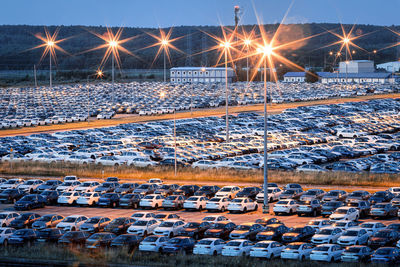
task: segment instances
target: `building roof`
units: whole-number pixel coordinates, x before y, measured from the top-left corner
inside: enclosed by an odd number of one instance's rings
[[[288,73],[284,74],[284,77],[305,77],[305,72],[286,72]]]
[[[183,70],[190,71],[188,70],[195,71],[200,71],[204,70],[208,71],[215,70],[225,70],[225,68],[223,67],[174,67],[169,70]],[[233,70],[232,68],[228,67],[228,70]]]
[[[349,78],[389,78],[391,75],[391,73],[382,72],[366,73],[346,73],[336,73],[325,72],[321,72],[317,74],[322,78],[338,78],[345,79],[346,77]]]

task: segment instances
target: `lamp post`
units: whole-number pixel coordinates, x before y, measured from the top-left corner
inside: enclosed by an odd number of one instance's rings
[[[174,106],[174,127],[173,131],[174,137],[174,174],[176,177],[177,173],[177,151],[176,134],[176,109]]]
[[[249,51],[249,47],[251,43],[251,40],[249,39],[247,39],[243,42],[245,43],[247,56],[246,57],[246,80],[248,84],[249,82],[249,55],[248,57]]]
[[[48,40],[47,45],[49,48],[49,79],[50,89],[52,89],[52,54],[54,43],[53,41],[49,41]]]
[[[231,43],[227,41],[220,44],[220,48],[221,46],[224,50],[225,68],[225,103],[226,115],[225,113],[226,119],[226,142],[229,142],[229,120],[228,116],[229,112],[228,106],[229,104],[228,91],[228,59],[227,54],[228,50],[231,46]]]
[[[163,48],[164,52],[163,50],[163,68],[164,66],[163,74],[164,82],[166,82],[166,47],[168,46],[169,42],[167,39],[163,39],[161,42],[161,44]]]
[[[88,118],[87,119],[89,125],[90,111],[90,90],[89,77],[93,75],[92,73],[92,75],[88,75],[87,78],[87,95],[88,101],[87,106],[88,106],[87,110],[87,114]],[[101,78],[103,75],[102,71],[100,70],[99,69],[96,73],[97,77]]]
[[[264,182],[263,186],[264,192],[263,209],[263,213],[267,214],[269,213],[268,194],[268,177],[267,160],[268,162],[267,146],[268,142],[267,137],[267,60],[269,60],[272,54],[273,50],[271,46],[272,45],[267,44],[263,46],[265,47],[261,47],[257,49],[257,52],[262,54],[263,59],[264,73],[264,129]]]
[[[345,61],[346,67],[346,88],[348,84],[348,50],[347,52],[348,48],[348,44],[350,41],[350,39],[346,37],[346,38],[343,39],[343,42],[345,46],[345,57],[346,63]]]
[[[114,105],[115,97],[114,83],[115,77],[115,50],[118,49],[118,42],[116,40],[113,40],[109,41],[109,46],[111,50],[112,64],[112,102]]]

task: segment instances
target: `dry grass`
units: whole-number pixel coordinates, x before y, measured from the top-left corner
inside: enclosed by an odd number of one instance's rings
[[[197,266],[201,267],[208,266],[239,266],[243,267],[264,266],[278,267],[282,266],[293,267],[318,267],[322,264],[318,262],[307,262],[272,260],[263,260],[245,257],[202,256],[192,255],[183,255],[179,254],[174,256],[164,255],[157,253],[141,253],[137,251],[130,253],[125,249],[111,250],[113,249],[101,249],[90,252],[85,249],[75,249],[46,245],[36,245],[31,247],[24,246],[22,247],[10,247],[0,250],[0,262],[7,260],[11,262],[14,258],[17,263],[26,260],[32,262],[41,263],[44,265],[54,265],[58,266],[62,265],[73,266],[83,265],[88,266],[133,266]],[[325,266],[332,267],[336,266],[345,267],[353,267],[376,266],[378,265],[358,263],[354,264],[344,263],[324,263]]]
[[[110,120],[91,120],[88,122],[80,122],[54,125],[18,128],[19,129],[0,130],[0,136],[24,135],[36,133],[69,130],[113,126],[126,123],[134,123],[161,120],[168,120],[173,119],[174,115],[172,114],[162,114],[164,115],[152,116],[124,115],[119,115]],[[268,107],[269,113],[278,113],[288,108],[294,108],[300,106],[327,104],[361,101],[380,98],[395,98],[400,97],[400,94],[384,94],[380,95],[372,95],[346,98],[342,98],[322,100],[277,104],[273,104]],[[189,111],[178,112],[175,117],[178,119],[197,117],[225,115],[225,107],[219,107],[217,108],[204,109],[198,110],[194,110],[192,115]],[[230,113],[247,112],[255,112],[264,110],[262,103],[257,105],[240,106],[230,107]]]
[[[18,176],[61,177],[68,175],[76,175],[83,178],[103,178],[111,176],[115,176],[125,180],[145,180],[156,177],[173,182],[211,182],[217,184],[231,184],[236,183],[247,184],[259,184],[263,183],[263,175],[262,170],[236,170],[230,169],[208,170],[201,170],[188,167],[179,169],[176,177],[173,168],[167,167],[139,168],[124,166],[115,167],[96,165],[84,165],[60,163],[54,164],[27,162],[11,164],[7,163],[0,163],[0,174]],[[334,172],[318,173],[306,173],[273,171],[269,171],[269,181],[284,184],[293,182],[297,183],[314,185],[349,186],[360,186],[383,187],[398,186],[400,182],[400,175],[387,174],[351,173]]]

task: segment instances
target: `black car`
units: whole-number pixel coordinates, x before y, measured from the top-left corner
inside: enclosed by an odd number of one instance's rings
[[[56,190],[57,187],[63,183],[59,180],[47,180],[46,182],[38,186],[36,190],[40,193],[44,192],[46,190]]]
[[[133,193],[138,194],[144,195],[153,194],[158,187],[156,184],[148,183],[144,184],[142,184],[133,190]]]
[[[27,194],[22,190],[20,189],[6,189],[0,193],[0,203],[14,203]]]
[[[124,234],[115,238],[111,243],[110,247],[113,248],[128,248],[128,251],[132,251],[133,249],[138,247],[140,243],[143,239],[143,237],[137,235],[131,234]]]
[[[234,230],[230,233],[230,239],[248,239],[252,241],[256,240],[256,235],[263,230],[264,230],[264,228],[261,224],[255,223],[246,223],[238,225],[237,225]]]
[[[260,224],[264,226],[270,225],[273,224],[283,224],[279,219],[275,218],[264,218],[260,219],[257,219],[255,222]]]
[[[372,255],[371,258],[371,262],[374,263],[399,263],[400,259],[400,251],[398,248],[390,247],[380,247],[382,248],[378,248]]]
[[[118,235],[121,234],[126,233],[127,230],[135,221],[136,220],[130,217],[119,217],[117,218],[112,220],[104,229],[104,231],[113,233]]]
[[[119,207],[130,208],[136,209],[138,208],[141,197],[139,194],[135,194],[127,193],[129,194],[122,195],[120,199],[119,200]]]
[[[380,191],[376,192],[371,196],[369,200],[372,204],[384,202],[390,202],[395,196],[394,194],[388,191]]]
[[[400,235],[400,223],[391,223],[393,224],[389,224],[386,228],[387,229],[391,229],[397,231]]]
[[[381,229],[373,234],[369,239],[368,244],[368,246],[372,248],[376,248],[386,246],[395,246],[397,241],[400,239],[400,236],[398,232],[394,230],[390,229]]]
[[[204,236],[205,231],[206,231],[210,228],[212,224],[210,222],[204,221],[201,221],[197,222],[189,222],[185,224],[183,228],[179,231],[178,235],[183,236],[188,236],[192,237],[197,240],[203,238]]]
[[[24,213],[19,216],[14,220],[10,222],[9,227],[16,228],[14,229],[19,229],[29,227],[31,227],[33,223],[41,217],[39,214],[33,213]]]
[[[216,193],[220,190],[220,187],[216,186],[203,186],[198,190],[196,191],[194,195],[197,196],[206,196],[208,198],[214,197]]]
[[[253,201],[255,200],[257,195],[261,190],[259,187],[245,187],[236,194],[237,199],[238,198],[243,197],[247,197],[253,200]]]
[[[236,226],[237,225],[232,222],[224,221],[223,222],[219,222],[212,225],[209,229],[205,231],[204,236],[206,238],[218,238],[225,239],[225,240],[229,238],[229,234],[233,231]]]
[[[137,183],[124,183],[122,184],[114,190],[115,193],[124,194],[132,193],[135,188],[139,186],[139,184]]]
[[[173,194],[179,187],[179,185],[175,184],[162,184],[155,192],[155,194],[160,194],[164,196],[168,196]]]
[[[106,193],[102,195],[101,195],[98,202],[98,206],[103,207],[117,207],[119,204],[120,195],[116,193]]]
[[[333,213],[334,213],[337,208],[344,206],[344,203],[341,201],[329,201],[325,203],[322,206],[321,210],[321,214],[323,217],[327,217]]]
[[[184,185],[180,187],[174,192],[174,195],[183,195],[187,197],[191,196],[195,195],[194,194],[200,187],[196,185]]]
[[[45,229],[38,231],[35,241],[39,243],[50,242],[58,242],[58,239],[65,234],[65,231],[61,229],[53,228],[49,228]]]
[[[270,224],[272,225],[267,225],[263,231],[259,232],[256,236],[256,240],[259,241],[268,240],[281,241],[282,235],[288,232],[289,230],[289,228],[282,224]]]
[[[195,240],[193,238],[180,236],[181,237],[176,237],[169,240],[165,243],[162,246],[162,253],[191,253],[193,250],[195,244]]]
[[[87,238],[86,243],[86,248],[94,249],[97,248],[104,247],[102,248],[108,247],[110,246],[112,241],[116,238],[116,235],[112,233],[104,232],[100,233],[96,233]]]
[[[65,245],[81,245],[85,244],[87,238],[91,235],[89,232],[81,231],[70,231],[62,235],[58,240],[58,244]]]
[[[40,195],[34,194],[30,194],[23,197],[14,204],[14,209],[17,210],[30,210],[36,208],[44,208],[46,203],[46,200]]]
[[[37,235],[37,231],[32,229],[22,229],[15,231],[8,239],[8,243],[11,245],[21,245],[34,242],[35,239]]]
[[[54,190],[46,190],[40,194],[46,201],[46,205],[53,205],[57,204],[58,197],[62,194],[60,191]]]
[[[286,233],[282,235],[282,243],[299,242],[305,242],[311,239],[311,237],[315,234],[316,230],[313,228],[309,226],[294,226],[296,227],[292,228]]]
[[[106,182],[114,182],[118,183],[119,182],[119,178],[117,177],[107,177],[106,180]]]

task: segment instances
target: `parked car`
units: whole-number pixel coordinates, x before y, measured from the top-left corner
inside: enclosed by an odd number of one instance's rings
[[[58,244],[61,245],[84,245],[87,239],[90,235],[90,233],[89,232],[81,231],[70,231],[68,232],[67,232],[58,239]]]
[[[20,189],[16,188],[14,189],[7,189],[3,191],[0,192],[0,203],[14,203],[26,195],[26,192]]]
[[[366,262],[370,261],[372,253],[372,251],[368,246],[358,245],[352,245],[354,246],[350,246],[346,247],[341,256],[341,261],[344,262]]]
[[[213,224],[210,228],[205,231],[204,236],[206,238],[211,238],[215,237],[216,238],[220,238],[225,240],[229,238],[229,234],[233,231],[236,226],[233,222],[225,221],[223,222],[221,222]]]
[[[139,205],[140,199],[140,195],[131,193],[127,193],[123,195],[122,195],[120,199],[119,200],[119,207],[137,209]]]
[[[128,252],[132,252],[133,250],[134,249],[138,247],[139,245],[143,240],[143,238],[139,236],[130,234],[125,234],[117,236],[115,239],[113,239],[110,245],[111,248],[128,248]]]
[[[32,228],[38,230],[43,230],[41,229],[56,227],[56,225],[64,219],[64,217],[60,215],[56,214],[47,214],[42,216],[38,219],[32,224]]]
[[[110,247],[111,243],[116,237],[116,235],[111,233],[105,232],[101,232],[103,233],[97,233],[93,234],[89,237],[86,240],[85,246],[90,249],[94,249],[102,247],[104,248],[106,247]]]
[[[286,245],[286,246],[281,252],[281,258],[284,259],[288,259],[304,261],[310,258],[311,251],[312,251],[314,247],[312,244],[301,242],[294,242]]]
[[[394,246],[396,243],[400,238],[400,236],[398,232],[394,230],[390,229],[383,229],[378,231],[370,237],[368,242],[368,246],[372,248],[376,248],[388,246]]]
[[[13,245],[22,245],[30,243],[33,243],[35,240],[37,235],[37,231],[33,229],[19,229],[21,230],[16,230],[8,239],[8,244]]]
[[[152,252],[157,252],[161,253],[162,251],[162,246],[168,242],[169,238],[164,236],[151,235],[146,237],[140,242],[139,247],[139,251]]]
[[[31,225],[41,217],[39,214],[35,213],[23,213],[17,217],[9,223],[9,227],[11,227],[15,229],[27,228],[33,226]]]
[[[344,249],[338,245],[334,244],[324,244],[316,246],[311,252],[310,257],[311,260],[320,261],[332,262],[340,260],[342,252],[344,251]]]
[[[46,203],[46,200],[40,195],[35,194],[31,194],[23,197],[14,204],[14,209],[17,210],[29,210],[37,208],[44,208]]]
[[[58,242],[59,238],[65,234],[65,231],[60,229],[54,228],[47,228],[45,229],[39,230],[36,237],[35,242],[40,243],[45,243],[43,242],[52,243]]]
[[[253,246],[250,251],[250,257],[265,258],[269,259],[280,258],[281,253],[285,246],[276,241],[260,241]]]
[[[107,217],[101,216],[96,216],[88,219],[82,224],[79,226],[79,230],[84,231],[86,231],[92,233],[103,231],[106,226],[110,223],[111,219]]]
[[[282,242],[285,243],[297,242],[302,241],[302,242],[310,240],[313,235],[314,235],[316,231],[312,227],[308,226],[296,226],[292,228],[288,231],[289,232],[283,234],[282,237]]]
[[[217,256],[215,255],[220,255],[222,251],[222,249],[226,244],[227,243],[223,240],[218,238],[205,238],[203,239],[198,241],[195,245],[193,249],[193,254],[198,255],[212,255]]]
[[[104,229],[104,231],[109,232],[111,232],[118,235],[125,233],[126,233],[127,229],[135,222],[135,219],[128,217],[120,217],[113,219]]]
[[[193,238],[189,237],[175,237],[171,239],[170,239],[165,243],[162,246],[162,253],[179,253],[183,254],[190,253],[192,252],[195,244],[195,240]]]
[[[250,252],[251,248],[255,245],[253,243],[245,239],[236,239],[230,241],[222,248],[221,255],[226,256],[250,256]]]
[[[212,223],[211,223],[207,221],[198,221],[200,222],[195,221],[191,221],[187,223],[179,230],[178,235],[184,236],[188,236],[192,237],[196,240],[203,238],[206,231],[211,227]]]

